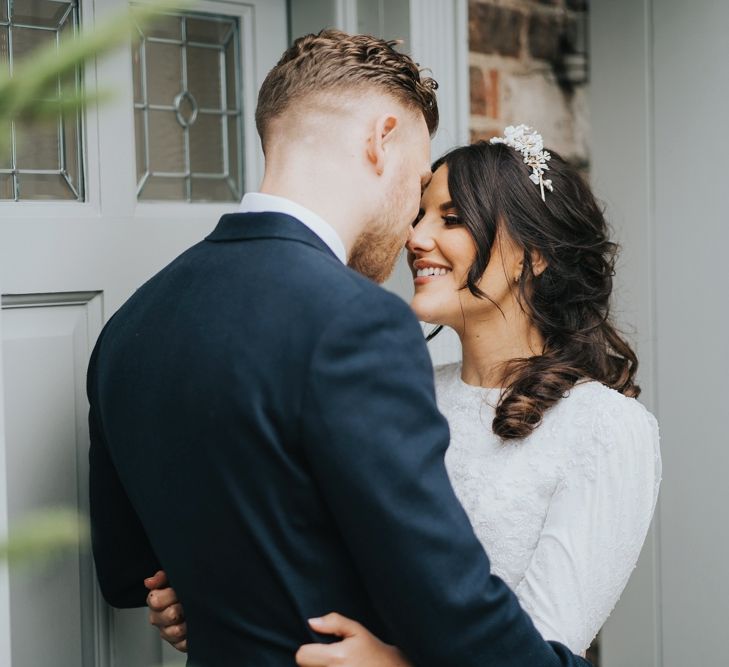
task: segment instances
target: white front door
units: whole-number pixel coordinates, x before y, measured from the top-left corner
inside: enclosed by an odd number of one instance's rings
[[[85,372],[89,354],[102,325],[140,284],[213,228],[221,214],[235,210],[240,191],[257,187],[263,169],[253,118],[257,87],[287,45],[287,0],[203,0],[183,15],[170,15],[156,27],[143,30],[143,41],[85,68],[84,86],[113,92],[112,101],[88,110],[76,128],[61,125],[12,142],[12,155],[0,159],[0,337],[0,534],[31,510],[63,504],[87,513],[87,445]],[[88,553],[82,551],[42,570],[0,566],[0,664],[17,667],[146,666],[180,661],[163,649],[141,610],[111,613],[99,599]],[[3,0],[0,12],[0,66],[10,67],[34,44],[73,28],[75,17],[87,28],[125,5],[114,0],[42,0],[25,13]]]

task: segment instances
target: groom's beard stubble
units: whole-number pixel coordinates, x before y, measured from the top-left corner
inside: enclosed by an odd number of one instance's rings
[[[394,230],[401,228],[403,217],[403,212],[406,208],[402,193],[405,188],[395,187],[389,197],[390,207],[382,216],[368,224],[364,232],[356,239],[349,256],[348,266],[368,278],[379,284],[384,283],[392,273],[399,257],[408,239],[408,230],[397,234]]]
[[[348,263],[349,267],[377,283],[384,283],[393,271],[398,258],[403,248],[406,239],[391,233],[375,230],[369,230],[362,233],[356,240],[351,252]]]

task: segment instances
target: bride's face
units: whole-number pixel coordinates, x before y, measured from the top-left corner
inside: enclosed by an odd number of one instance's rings
[[[468,273],[476,257],[476,245],[467,227],[461,223],[458,210],[451,198],[448,186],[448,167],[442,164],[436,171],[421,200],[421,208],[406,245],[408,252],[408,262],[413,274],[415,291],[411,306],[420,320],[429,323],[448,326],[462,334],[468,323],[483,323],[495,316],[503,317],[516,303],[515,279],[520,275],[522,254],[517,246],[503,234],[497,233],[489,263],[477,285],[490,299],[480,299],[464,288]]]

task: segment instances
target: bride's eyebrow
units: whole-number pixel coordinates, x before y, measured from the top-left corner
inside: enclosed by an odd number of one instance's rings
[[[447,211],[448,210],[458,208],[452,200],[450,200],[441,204],[439,208],[443,211]]]

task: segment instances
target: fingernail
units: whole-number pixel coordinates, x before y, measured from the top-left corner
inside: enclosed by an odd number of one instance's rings
[[[324,620],[320,617],[316,617],[312,618],[309,618],[308,621],[309,623],[314,624],[319,624]]]

